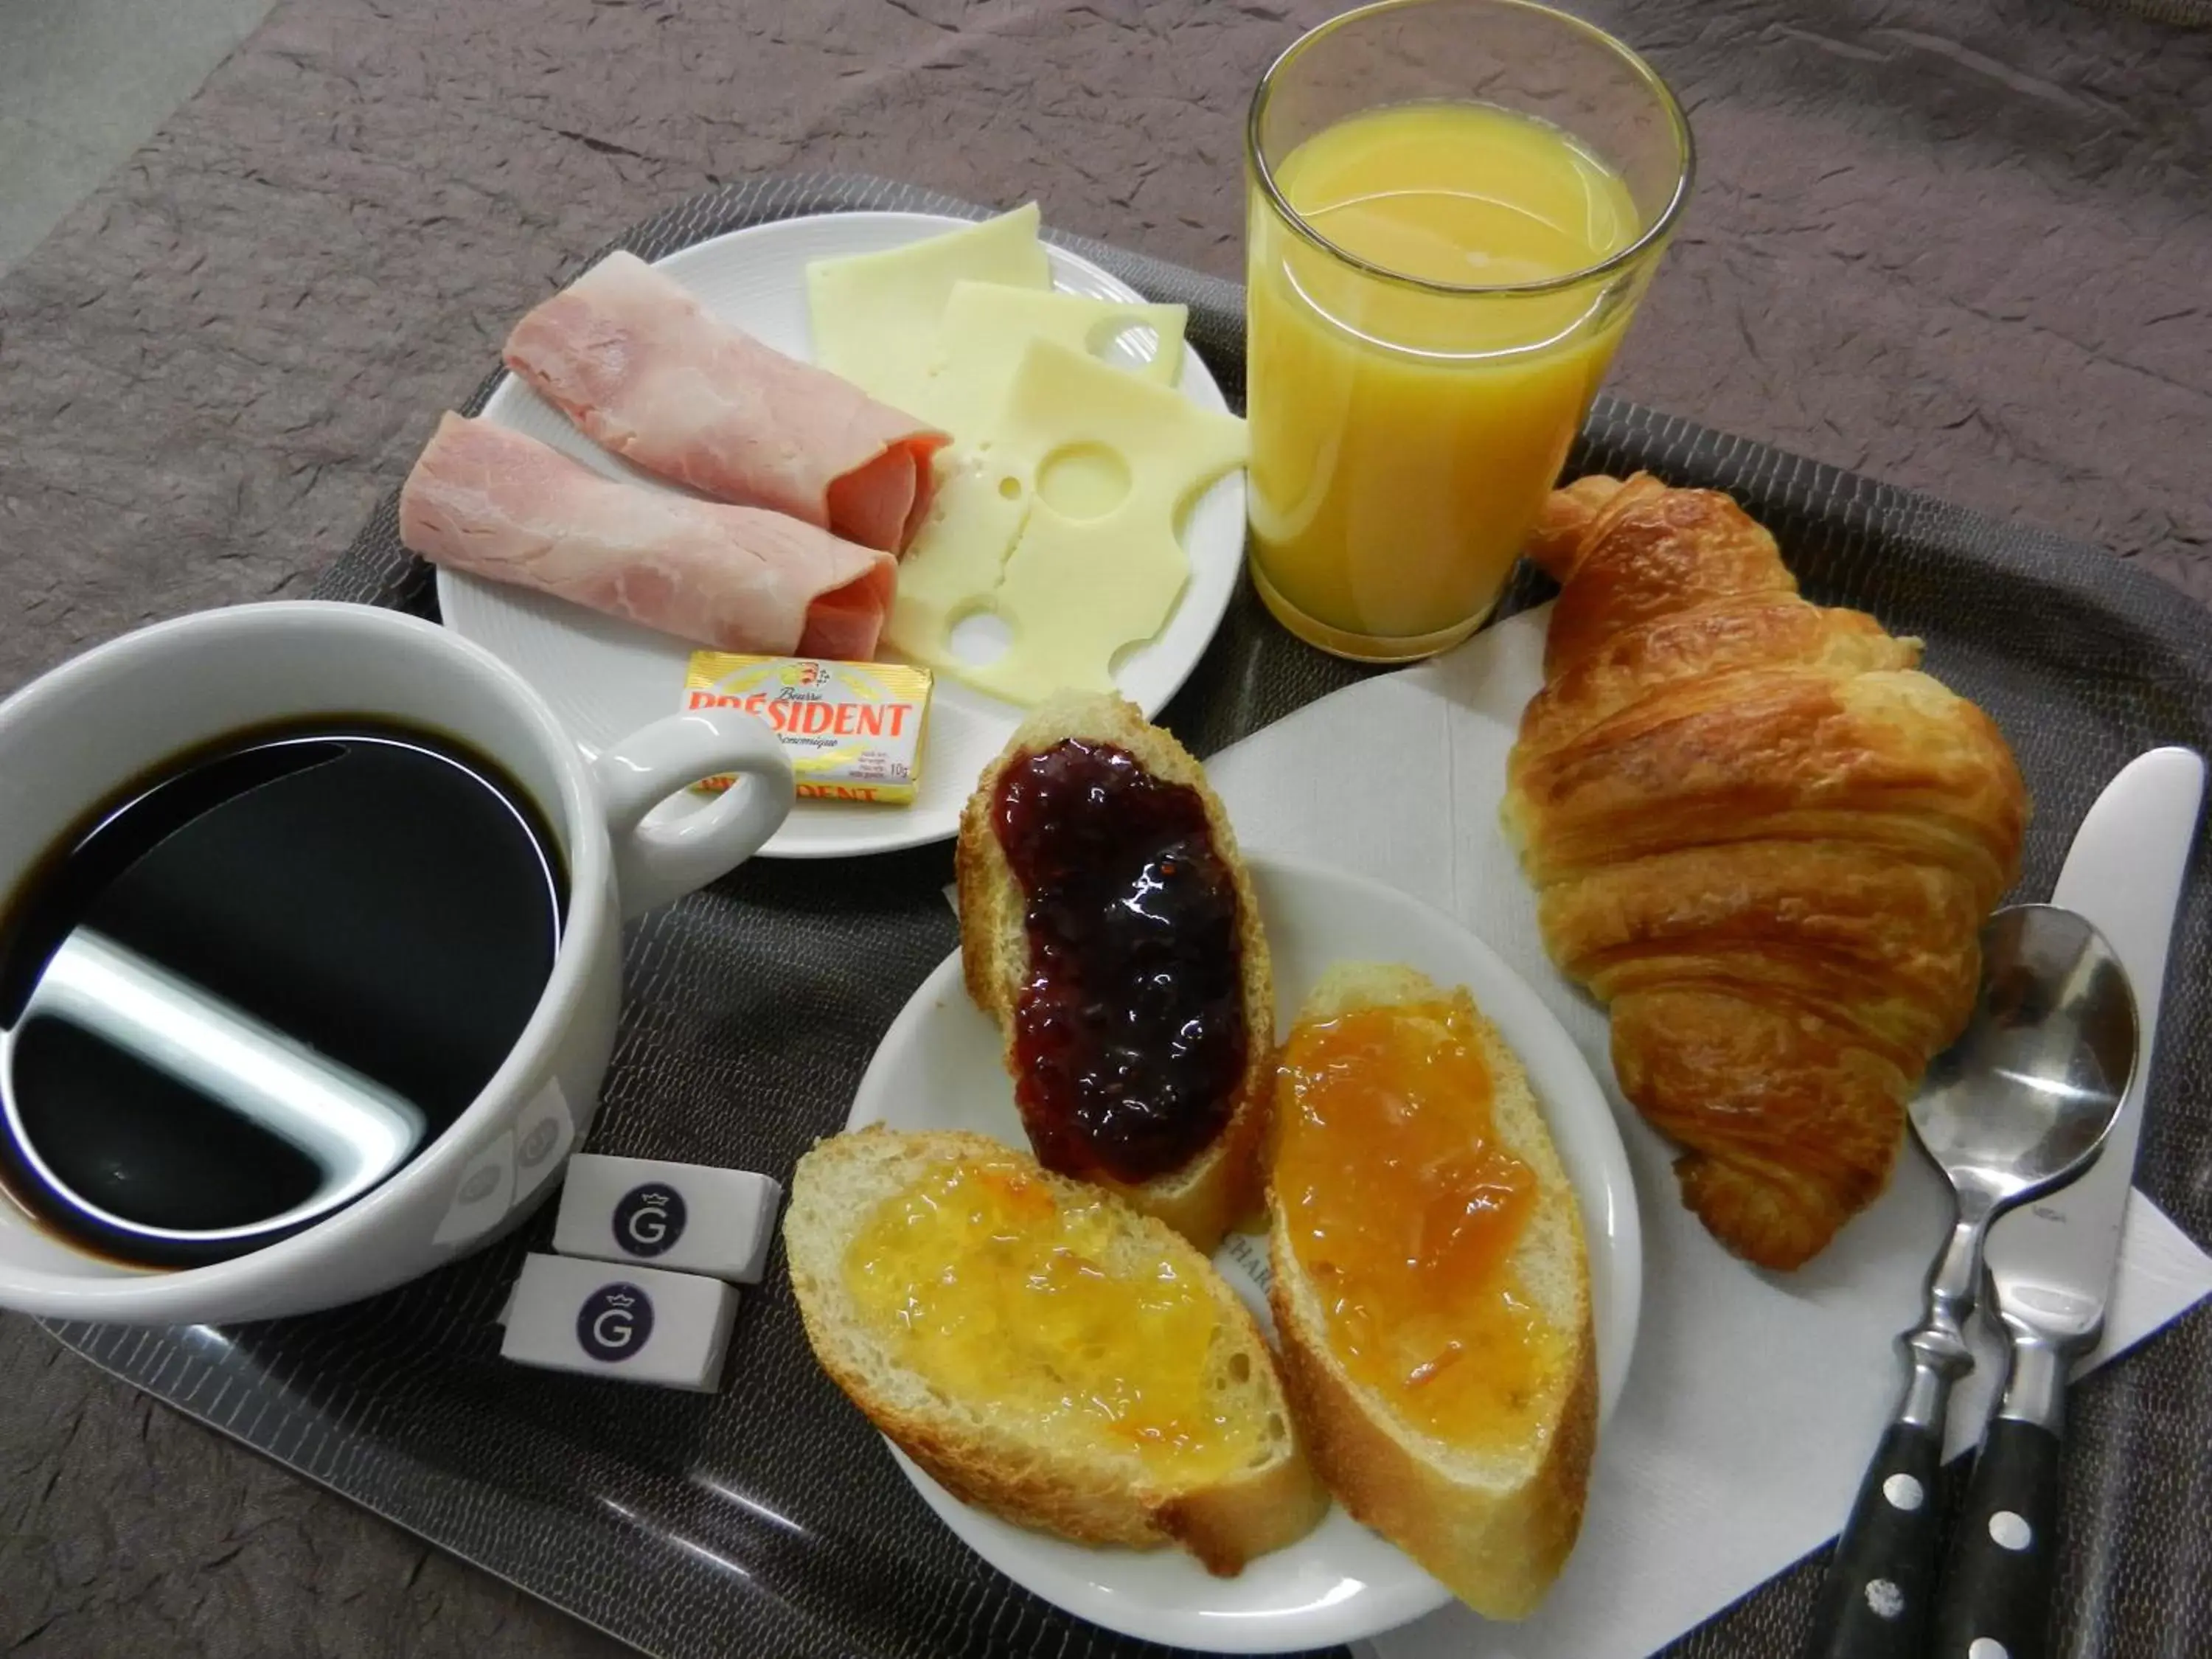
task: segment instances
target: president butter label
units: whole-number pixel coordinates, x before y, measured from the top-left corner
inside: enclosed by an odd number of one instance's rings
[[[900,805],[911,804],[919,786],[921,752],[933,682],[931,672],[901,665],[755,656],[702,650],[691,655],[685,686],[685,711],[716,707],[737,708],[768,723],[792,761],[799,798]],[[696,787],[711,793],[729,787],[732,778],[705,779]]]

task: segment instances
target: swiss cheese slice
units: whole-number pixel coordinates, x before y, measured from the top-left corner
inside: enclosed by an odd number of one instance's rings
[[[988,434],[943,484],[939,507],[904,562],[887,635],[902,653],[1012,702],[1032,704],[1061,688],[1110,690],[1112,659],[1123,647],[1151,638],[1165,623],[1189,575],[1177,531],[1187,508],[1206,486],[1247,459],[1244,423],[1199,408],[1178,393],[1048,339],[1031,339]],[[995,612],[1012,635],[1005,653],[981,666],[964,663],[951,652],[950,629],[974,611]],[[995,586],[987,580],[992,562],[1004,557]]]
[[[1173,387],[1181,374],[1187,310],[1183,306],[1131,302],[963,279],[954,285],[944,306],[921,407],[908,410],[941,427],[965,444],[988,437],[988,422],[1000,410],[1030,341],[1048,338],[1073,351],[1087,353],[1148,381]],[[1139,355],[1133,344],[1149,336],[1150,356]]]
[[[1039,212],[1034,203],[979,224],[890,250],[812,262],[806,271],[814,362],[902,411],[916,416],[936,350],[939,322],[955,284],[966,278],[1021,289],[1050,290],[1049,261],[1038,238]]]

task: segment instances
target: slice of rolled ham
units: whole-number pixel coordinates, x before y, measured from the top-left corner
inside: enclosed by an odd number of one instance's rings
[[[859,660],[872,658],[896,588],[894,558],[773,511],[702,501],[606,478],[535,439],[499,426],[447,413],[408,477],[400,498],[400,538],[411,550],[444,568],[544,592],[659,631],[728,651]]]
[[[631,254],[617,251],[523,318],[506,340],[505,363],[597,442],[641,468],[722,501],[771,507],[867,546],[902,553],[924,520],[933,492],[933,458],[950,436],[875,400],[841,377],[787,356],[713,315],[684,287]]]

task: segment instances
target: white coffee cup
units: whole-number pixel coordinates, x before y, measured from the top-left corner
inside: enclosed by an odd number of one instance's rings
[[[125,635],[73,659],[0,702],[0,895],[15,896],[43,854],[93,809],[180,753],[226,734],[313,716],[372,716],[449,736],[498,763],[531,795],[559,844],[570,883],[563,933],[548,983],[514,1048],[476,1099],[448,1128],[367,1195],[300,1232],[218,1264],[167,1271],[132,1268],[76,1249],[0,1196],[0,1306],[59,1319],[161,1324],[274,1318],[337,1305],[398,1285],[495,1238],[524,1218],[551,1190],[566,1158],[588,1130],[614,1039],[621,989],[620,922],[712,881],[754,854],[788,815],[794,792],[789,763],[767,725],[730,708],[672,714],[588,759],[532,687],[484,649],[429,623],[371,605],[280,601],[193,615]],[[645,821],[653,806],[700,778],[735,773],[739,781],[708,806],[665,823]]]

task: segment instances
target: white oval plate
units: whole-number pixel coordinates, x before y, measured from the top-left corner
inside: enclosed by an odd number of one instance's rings
[[[680,708],[690,644],[552,598],[441,569],[435,580],[445,624],[494,653],[532,684],[586,751],[594,755],[643,725]],[[866,212],[801,217],[749,228],[682,250],[657,263],[710,309],[787,355],[812,358],[804,269],[813,259],[887,249],[963,227],[970,222],[927,214]],[[941,676],[934,690],[918,799],[905,808],[804,800],[762,850],[763,856],[830,857],[888,851],[945,839],[957,832],[958,811],[984,766],[1003,746],[1026,711]],[[1209,643],[1233,592],[1242,561],[1245,517],[1244,476],[1240,470],[1217,482],[1193,507],[1182,532],[1192,574],[1168,623],[1155,639],[1127,653],[1115,672],[1117,686],[1150,717],[1178,690]],[[598,447],[514,375],[495,387],[483,417],[538,438],[606,474],[660,489],[672,489]],[[1067,293],[1135,302],[1143,297],[1106,270],[1048,243],[1055,287]],[[1178,389],[1200,408],[1227,413],[1227,402],[1196,352],[1186,349]],[[680,817],[704,805],[688,794],[656,808],[656,817]]]
[[[1602,1422],[1610,1415],[1626,1374],[1639,1316],[1642,1266],[1637,1201],[1625,1152],[1604,1095],[1572,1041],[1533,991],[1487,947],[1449,918],[1386,885],[1327,868],[1257,854],[1249,856],[1273,960],[1279,1024],[1285,1030],[1312,984],[1334,963],[1351,958],[1404,963],[1448,985],[1465,984],[1525,1065],[1581,1206],[1589,1247]],[[892,1447],[893,1455],[927,1502],[963,1541],[1009,1577],[1060,1607],[1118,1632],[1159,1643],[1224,1653],[1273,1653],[1352,1642],[1413,1620],[1448,1601],[1449,1593],[1407,1557],[1336,1508],[1300,1542],[1254,1561],[1237,1578],[1214,1578],[1182,1552],[1087,1548],[1018,1528],[958,1501]],[[929,976],[889,1029],[860,1085],[848,1127],[878,1121],[906,1130],[968,1129],[1025,1147],[995,1024],[966,996],[957,952]],[[1232,1236],[1214,1260],[1266,1326],[1265,1241]]]

